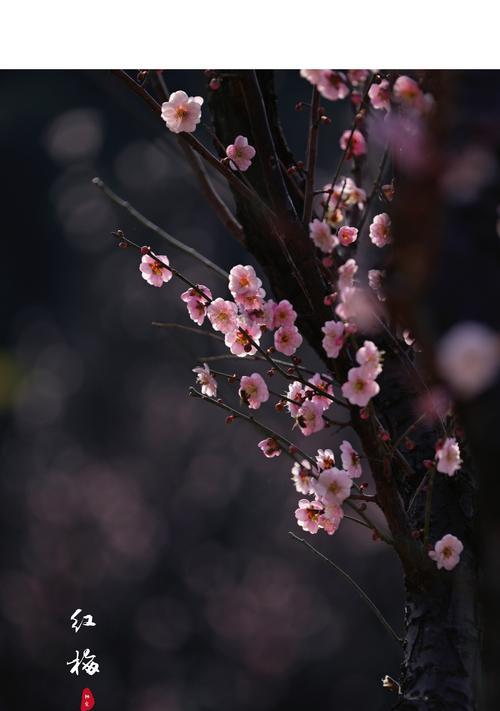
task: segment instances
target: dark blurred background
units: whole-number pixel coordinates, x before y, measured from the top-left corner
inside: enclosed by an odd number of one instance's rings
[[[209,338],[151,326],[153,319],[191,324],[179,296],[184,287],[173,281],[160,290],[149,287],[139,276],[137,254],[117,249],[109,233],[119,226],[135,242],[151,244],[190,277],[224,296],[223,282],[158,240],[107,200],[90,181],[96,174],[153,220],[224,267],[251,262],[214,217],[166,126],[109,72],[61,71],[17,72],[1,71],[2,214],[0,395],[2,555],[0,581],[2,679],[0,709],[78,710],[83,687],[92,688],[98,709],[128,711],[277,710],[318,707],[356,711],[389,709],[393,699],[379,681],[386,673],[398,676],[399,650],[351,588],[330,567],[288,537],[289,529],[299,533],[293,513],[299,496],[289,481],[289,459],[265,460],[255,444],[261,437],[240,422],[226,428],[223,414],[187,396],[197,358],[224,352],[224,346]],[[373,543],[369,533],[346,520],[335,537],[320,535],[308,539],[354,575],[397,629],[401,629],[402,593],[398,562],[382,543]],[[277,72],[276,79],[285,130],[297,157],[303,157],[308,112],[294,113],[295,102],[309,99],[309,85],[292,72]],[[322,133],[320,179],[327,183],[335,167],[339,130],[350,125],[349,106],[328,105],[335,131]],[[204,73],[173,71],[165,74],[170,89],[206,94]],[[97,675],[71,674],[67,662],[89,647],[101,669]],[[313,453],[318,447],[334,447],[342,441],[327,430],[299,443]],[[93,615],[97,626],[72,631],[70,615],[78,608]],[[290,419],[267,408],[266,419],[289,432]],[[202,128],[197,135],[209,145],[210,138]],[[242,364],[239,372],[253,372],[252,364]]]

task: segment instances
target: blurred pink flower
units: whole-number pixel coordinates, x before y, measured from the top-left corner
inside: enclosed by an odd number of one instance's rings
[[[316,247],[326,254],[330,254],[338,243],[337,237],[332,232],[330,227],[327,223],[315,218],[309,225],[309,235]]]
[[[339,267],[338,272],[338,285],[340,290],[342,291],[347,288],[353,286],[353,281],[354,277],[358,270],[358,265],[354,259],[350,258],[343,265]]]
[[[344,226],[339,229],[338,234],[338,238],[341,245],[346,246],[354,243],[357,239],[358,233],[358,228],[348,226]]]
[[[365,366],[368,373],[370,373],[373,378],[376,378],[382,371],[382,354],[373,342],[365,340],[363,346],[359,348],[356,354],[356,359],[360,366]]]
[[[366,153],[366,141],[364,135],[357,129],[353,130],[351,138],[351,129],[344,131],[340,139],[340,148],[345,151],[349,145],[346,156],[349,159],[353,157],[360,157]]]
[[[391,243],[391,221],[389,215],[386,213],[382,213],[375,216],[369,228],[369,235],[372,243],[381,248]]]
[[[436,467],[437,471],[452,476],[459,470],[462,463],[459,445],[455,438],[447,438],[437,444],[435,456],[437,462]]]
[[[451,534],[447,534],[436,543],[433,550],[429,551],[429,557],[436,562],[438,569],[442,569],[443,568],[448,571],[452,570],[459,563],[460,557],[464,547],[462,543],[458,538]]]
[[[326,322],[322,328],[323,333],[325,334],[322,341],[322,345],[326,353],[329,358],[337,358],[344,343],[344,324],[340,321],[331,320]]]
[[[346,82],[346,77],[340,72],[327,69],[329,70],[322,70],[319,78],[316,83],[319,92],[323,98],[334,101],[345,98],[349,93],[349,88]]]
[[[352,446],[348,440],[344,440],[340,447],[342,464],[343,468],[351,478],[357,478],[361,476],[362,470],[359,454],[357,452]]]
[[[371,103],[374,109],[383,109],[387,111],[390,109],[390,97],[391,95],[389,82],[384,79],[378,84],[372,84],[368,93]]]

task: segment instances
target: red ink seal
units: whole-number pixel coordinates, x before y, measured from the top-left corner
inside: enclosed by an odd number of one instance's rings
[[[93,708],[95,704],[95,700],[91,690],[89,688],[85,688],[82,692],[81,704],[80,709],[82,711],[88,711]]]

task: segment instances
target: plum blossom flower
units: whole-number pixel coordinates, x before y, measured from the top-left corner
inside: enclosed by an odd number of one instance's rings
[[[442,377],[451,387],[456,394],[463,398],[470,398],[477,395],[491,385],[498,375],[500,368],[500,335],[484,324],[472,321],[459,323],[454,326],[440,339],[437,349],[437,364]]]
[[[301,335],[295,326],[282,326],[274,333],[274,343],[275,349],[279,352],[289,356],[293,355],[300,346],[303,340]]]
[[[368,77],[371,71],[364,69],[359,69],[357,70],[348,70],[347,74],[350,82],[354,86],[358,86],[364,83]]]
[[[344,226],[339,229],[338,234],[338,240],[342,246],[348,246],[353,243],[357,240],[358,232],[358,228],[348,226]]]
[[[256,316],[256,321],[260,326],[270,330],[274,329],[274,312],[276,307],[276,303],[271,298],[263,303],[259,313]]]
[[[322,345],[326,353],[329,358],[337,358],[344,343],[344,333],[345,329],[344,324],[340,321],[331,320],[325,323],[321,330],[325,334],[322,341]]]
[[[271,458],[276,457],[280,455],[282,451],[281,447],[277,440],[273,437],[269,437],[259,442],[258,446],[261,450],[266,458]]]
[[[351,258],[346,261],[343,265],[339,267],[338,272],[338,285],[340,290],[342,291],[347,288],[353,286],[354,277],[358,270],[358,266],[355,260]]]
[[[382,213],[375,216],[370,226],[369,231],[370,239],[375,246],[381,248],[391,243],[392,239],[391,232],[391,221],[389,215],[386,213]]]
[[[338,243],[338,239],[332,232],[329,224],[316,218],[309,224],[309,235],[316,247],[326,254],[330,254]]]
[[[352,446],[348,440],[344,440],[340,446],[342,465],[343,468],[351,478],[357,478],[361,476],[362,472],[360,457],[356,450]]]
[[[322,406],[315,403],[310,400],[306,400],[297,412],[296,421],[304,435],[309,436],[323,429],[324,427],[323,410]]]
[[[368,95],[370,99],[372,107],[375,109],[381,109],[389,111],[390,107],[390,97],[391,99],[390,85],[388,81],[384,79],[378,84],[372,84],[369,90]]]
[[[295,515],[299,526],[304,530],[312,534],[316,534],[320,526],[319,521],[320,516],[324,511],[324,507],[319,501],[311,501],[307,499],[302,499],[298,501],[299,507],[295,512]]]
[[[289,412],[292,417],[296,417],[299,410],[303,402],[305,395],[302,383],[298,381],[294,381],[288,386],[287,397],[287,407]]]
[[[256,294],[262,285],[261,281],[257,276],[254,269],[251,265],[244,266],[240,264],[235,266],[230,270],[229,277],[229,289],[233,297],[234,298],[249,294]]]
[[[464,548],[462,543],[458,538],[451,534],[447,534],[438,541],[436,543],[433,550],[429,551],[429,557],[436,562],[438,570],[444,568],[445,570],[449,571],[456,567],[459,562],[461,554]]]
[[[181,294],[181,300],[186,303],[190,318],[196,323],[201,326],[203,323],[206,315],[209,302],[212,300],[212,293],[210,289],[204,285],[197,285],[197,290],[191,288]],[[206,298],[201,295],[200,292],[206,295]]]
[[[253,146],[249,145],[248,140],[245,136],[238,135],[233,143],[226,148],[226,154],[230,161],[230,165],[233,170],[239,170],[244,173],[251,165],[252,160],[255,156],[256,152]]]
[[[297,314],[293,308],[292,304],[287,300],[282,300],[274,307],[273,322],[273,327],[276,328],[293,326],[297,317]]]
[[[349,94],[349,88],[346,82],[346,77],[340,72],[331,70],[322,70],[319,79],[316,84],[318,90],[322,97],[332,101],[343,99]]]
[[[310,82],[311,84],[316,85],[320,79],[322,74],[324,70],[316,69],[300,69],[300,76]]]
[[[374,379],[382,372],[382,354],[373,342],[365,340],[363,346],[358,349],[356,353],[356,359],[360,366],[364,366]]]
[[[237,307],[235,303],[220,298],[216,298],[208,307],[207,314],[214,330],[219,331],[224,334],[228,333],[235,330],[237,326]]]
[[[163,283],[167,283],[172,277],[172,272],[166,267],[161,264],[156,260],[160,260],[163,264],[168,265],[169,263],[168,257],[164,255],[155,255],[156,258],[148,254],[142,256],[139,268],[142,276],[150,285],[157,287],[161,287]]]
[[[385,270],[372,269],[368,271],[368,282],[369,286],[375,293],[377,297],[381,301],[385,301],[385,296],[383,292],[383,280],[385,276]]]
[[[443,441],[440,441],[436,447],[436,451],[435,455],[437,463],[436,466],[437,471],[447,474],[449,476],[453,476],[456,471],[460,469],[462,462],[460,454],[460,449],[457,440],[454,438],[447,438]]]
[[[359,367],[351,368],[348,372],[348,381],[342,385],[342,395],[352,404],[361,407],[365,407],[371,399],[379,393],[380,389],[379,385],[375,381],[369,368],[364,365]]]
[[[321,391],[329,395],[333,395],[333,386],[331,382],[327,377],[323,376],[319,373],[316,373],[307,381]],[[312,393],[311,401],[320,405],[323,411],[327,410],[331,406],[332,402],[331,398],[326,396],[321,395],[306,387],[306,393]]]
[[[332,504],[340,506],[343,502],[350,494],[353,481],[344,470],[334,467],[320,472],[318,479],[313,481],[313,488],[316,495],[323,504]]]
[[[349,129],[344,131],[340,139],[340,148],[347,151],[346,157],[349,159],[353,157],[360,157],[366,153],[366,141],[364,135],[357,128],[353,132]],[[348,144],[349,148],[347,150]]]
[[[322,527],[328,535],[334,534],[338,528],[344,515],[341,507],[335,504],[326,504],[323,513],[319,516],[318,523],[321,529]]]
[[[405,75],[401,75],[395,82],[393,88],[393,93],[395,101],[417,109],[423,108],[423,94],[417,82],[413,79]]]
[[[308,495],[313,493],[312,484],[314,478],[313,474],[316,474],[315,469],[313,472],[310,462],[304,458],[301,462],[295,462],[291,471],[293,483],[297,492]]]
[[[214,398],[217,393],[217,383],[207,364],[204,362],[203,367],[199,366],[193,369],[193,371],[197,376],[197,381],[200,385],[202,394]]]
[[[171,94],[169,100],[162,104],[161,115],[169,130],[175,133],[188,132],[194,132],[201,119],[201,107],[204,101],[201,96],[190,97],[183,91],[176,91]]]
[[[372,331],[377,327],[376,312],[375,304],[370,299],[364,289],[355,287],[349,287],[341,289],[341,300],[335,310],[336,314],[344,321],[350,321],[360,326],[361,329],[367,332]]]
[[[267,401],[269,398],[269,390],[264,380],[261,375],[257,373],[254,373],[249,376],[242,376],[240,383],[239,394],[244,403],[251,409],[258,409],[262,403]]]
[[[330,449],[318,449],[316,457],[315,457],[319,470],[331,469],[335,463],[335,459],[333,451]]]
[[[259,344],[261,332],[261,327],[257,324],[250,324],[244,319],[238,316],[237,323],[237,327],[233,330],[225,334],[225,344],[233,354],[239,357],[251,356],[255,354],[257,349],[250,341],[248,336],[257,344]]]

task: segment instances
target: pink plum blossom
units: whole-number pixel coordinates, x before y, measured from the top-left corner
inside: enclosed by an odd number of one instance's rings
[[[334,466],[335,462],[334,452],[330,449],[318,449],[316,457],[316,460],[319,470],[330,469]]]
[[[350,258],[343,265],[339,267],[338,272],[338,285],[340,290],[342,291],[347,288],[353,286],[354,278],[358,270],[358,265],[354,259]]]
[[[457,440],[452,437],[438,443],[435,456],[437,461],[436,470],[449,476],[453,476],[456,471],[460,469],[462,462],[460,454],[460,449]]]
[[[385,276],[385,270],[372,269],[368,271],[368,282],[369,286],[375,293],[377,297],[381,301],[385,301],[385,296],[383,292],[383,280]]]
[[[291,471],[292,477],[291,477],[297,492],[308,495],[313,493],[312,484],[314,478],[313,474],[317,474],[315,470],[313,470],[310,463],[307,459],[303,459],[300,463],[295,461]]]
[[[492,384],[500,372],[500,335],[485,324],[469,321],[459,323],[454,326],[440,339],[437,349],[437,363],[440,374],[457,395],[463,398],[469,398],[479,394]]]
[[[329,395],[333,395],[333,386],[331,382],[327,377],[323,376],[319,373],[316,373],[307,381],[323,392]],[[311,401],[320,405],[323,411],[327,410],[331,406],[332,402],[331,398],[319,394],[312,390],[313,394],[311,398]],[[312,392],[306,385],[306,392]]]
[[[338,234],[338,240],[342,246],[348,246],[353,243],[357,240],[358,232],[358,228],[348,226],[344,226],[339,229]]]
[[[282,300],[274,307],[273,324],[273,328],[288,327],[293,326],[297,317],[297,314],[293,308],[292,304],[287,300]]]
[[[233,297],[234,298],[249,294],[257,294],[262,284],[261,280],[257,276],[254,268],[250,265],[244,266],[240,264],[235,266],[230,270],[229,277],[229,289]]]
[[[201,119],[201,107],[204,100],[201,96],[190,97],[183,91],[176,91],[171,94],[169,100],[162,104],[161,115],[169,130],[175,133],[188,132],[194,132]]]
[[[392,239],[391,234],[391,221],[389,215],[386,213],[382,213],[374,217],[369,229],[369,233],[370,239],[375,246],[381,248],[391,243]]]
[[[152,286],[159,287],[171,280],[172,276],[172,272],[158,261],[159,260],[165,265],[169,264],[168,257],[164,255],[154,255],[157,257],[155,258],[147,253],[141,257],[140,269],[142,277]]]
[[[249,376],[242,376],[240,382],[239,395],[243,402],[251,409],[258,409],[262,403],[267,401],[269,398],[269,390],[264,380],[261,375],[257,373],[254,373]]]
[[[371,399],[379,393],[380,388],[373,378],[371,371],[364,366],[352,368],[348,371],[348,381],[342,385],[342,393],[347,400],[352,404],[361,407],[365,407]]]
[[[388,81],[384,79],[378,84],[372,84],[368,93],[371,103],[374,109],[382,109],[388,111],[390,108],[390,100],[391,96],[390,85]]]
[[[214,330],[219,331],[224,334],[228,333],[235,330],[237,326],[237,307],[235,303],[221,298],[216,298],[208,307],[207,314]]]
[[[297,413],[296,420],[300,428],[303,435],[309,436],[323,429],[324,427],[323,410],[322,406],[309,400],[305,400],[303,404],[299,409]]]
[[[343,150],[348,150],[346,156],[348,159],[352,157],[360,157],[366,153],[366,141],[364,135],[357,128],[353,132],[349,129],[344,131],[340,139],[340,148]],[[349,144],[349,148],[347,148]]]
[[[288,388],[287,396],[288,400],[287,403],[287,407],[292,417],[296,417],[299,410],[302,404],[305,394],[302,383],[298,381],[293,381]]]
[[[203,323],[206,315],[209,302],[212,300],[212,294],[210,289],[204,285],[197,285],[198,290],[191,288],[181,294],[181,298],[186,304],[190,318],[196,323],[201,326]],[[199,292],[201,292],[206,295],[205,299]]]
[[[459,563],[460,557],[464,547],[462,543],[458,538],[451,534],[447,534],[438,541],[436,543],[433,550],[429,551],[429,557],[436,562],[438,570],[444,568],[445,570],[450,571]]]
[[[199,366],[193,369],[193,372],[197,374],[197,381],[201,386],[201,391],[203,395],[214,398],[217,393],[217,383],[207,364],[204,362],[203,367]]]
[[[257,318],[257,322],[268,330],[274,330],[274,312],[276,307],[276,303],[271,298],[263,303],[260,313]]]
[[[367,79],[371,71],[364,69],[352,70],[351,68],[347,73],[349,80],[353,86],[358,86],[364,83]]]
[[[302,499],[298,501],[299,507],[295,512],[295,515],[299,526],[304,530],[312,534],[317,534],[319,527],[319,517],[324,511],[324,507],[319,501],[311,501],[307,499]]]
[[[363,346],[358,349],[356,353],[356,359],[360,366],[364,366],[374,379],[382,372],[382,354],[373,342],[365,340]]]
[[[261,327],[257,324],[249,324],[246,320],[239,317],[237,320],[237,327],[233,330],[225,334],[225,344],[235,356],[243,357],[255,355],[257,348],[249,341],[248,336],[257,344],[259,344],[261,332]]]
[[[256,152],[254,148],[248,143],[248,139],[244,136],[238,135],[233,143],[226,148],[226,154],[230,161],[230,165],[233,170],[239,170],[244,173],[251,165],[252,160],[255,156]]]
[[[319,81],[324,70],[316,69],[300,69],[300,76],[310,82],[311,84],[316,85]]]
[[[349,88],[346,82],[346,77],[340,72],[331,70],[323,70],[316,84],[319,92],[323,98],[334,101],[345,98],[349,93]]]
[[[259,442],[258,446],[261,450],[266,458],[271,458],[276,457],[280,455],[282,451],[280,445],[276,439],[272,437],[269,437]]]
[[[323,504],[332,504],[340,506],[345,499],[349,497],[353,481],[344,470],[334,467],[320,472],[318,479],[314,480],[312,486],[316,495]]]
[[[395,101],[417,109],[423,108],[423,94],[417,82],[413,79],[405,75],[401,75],[395,82],[393,88],[393,93]]]
[[[324,511],[319,517],[318,522],[320,528],[323,528],[328,535],[333,535],[338,528],[344,516],[342,508],[335,504],[326,504]]]
[[[330,254],[338,243],[338,239],[332,232],[330,227],[327,223],[315,218],[309,225],[309,235],[316,247],[326,254]]]
[[[342,465],[343,468],[351,478],[357,478],[361,476],[362,472],[360,457],[356,450],[352,446],[348,440],[344,440],[340,446]]]
[[[302,343],[303,339],[297,328],[294,326],[282,326],[274,333],[274,346],[277,351],[291,357]]]
[[[337,358],[344,343],[344,332],[345,328],[343,323],[340,321],[331,320],[326,322],[322,328],[323,333],[325,334],[322,341],[322,345],[326,353],[329,358]]]

